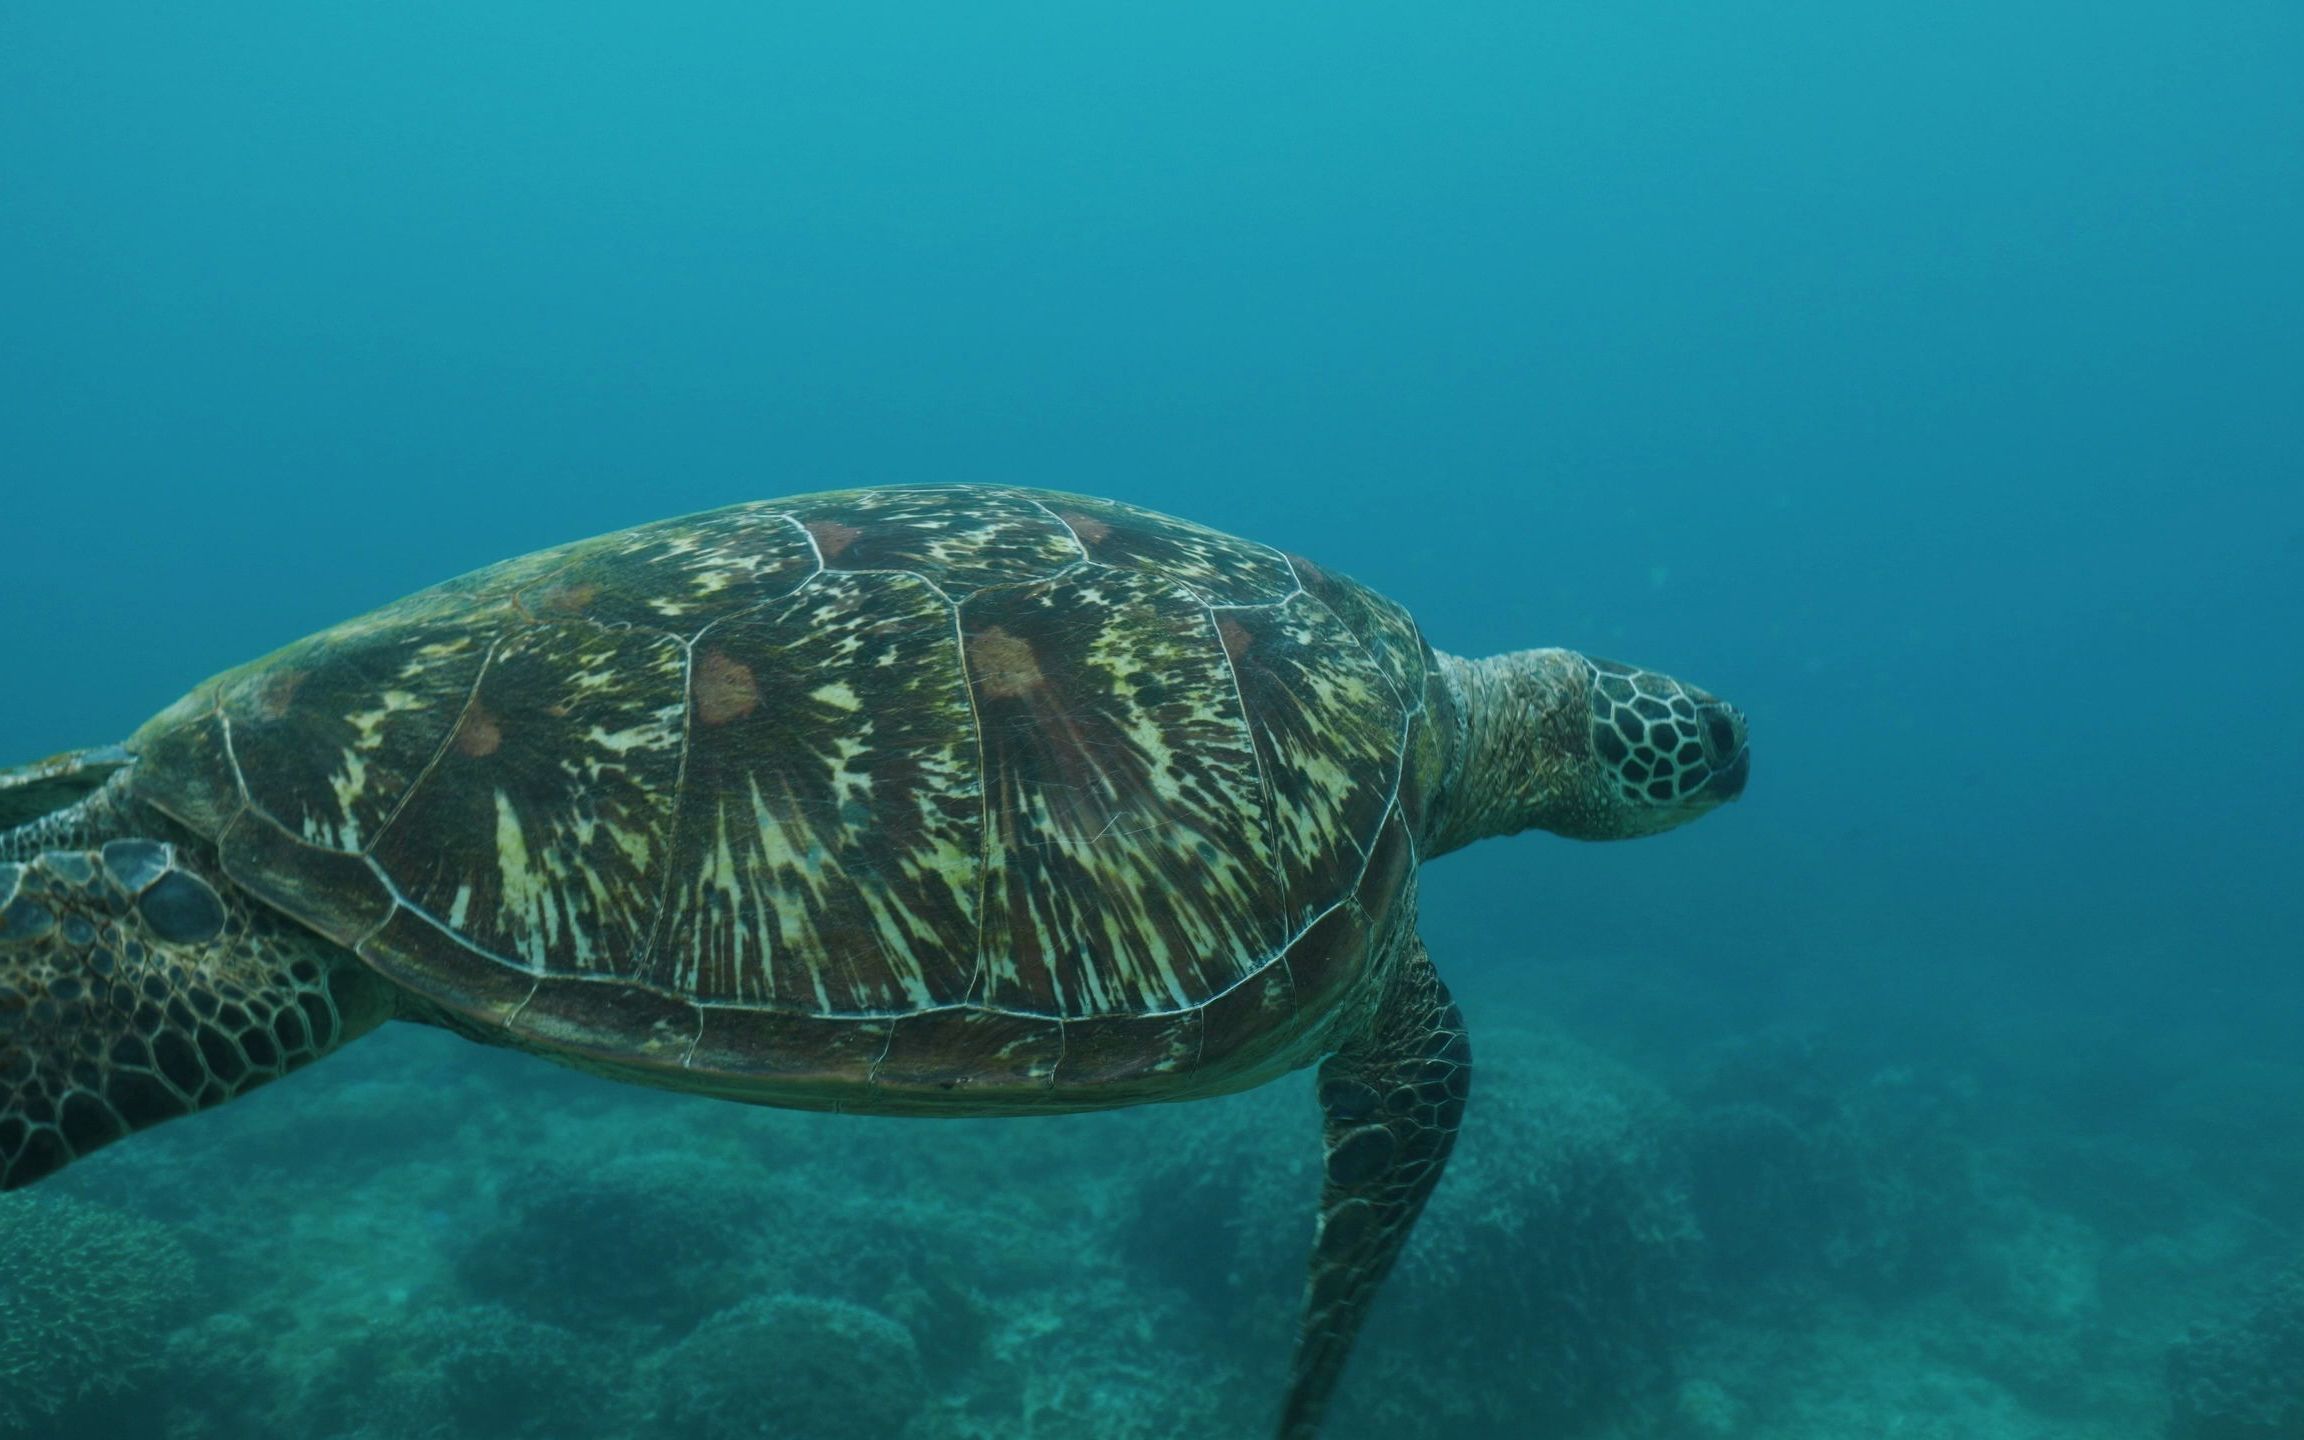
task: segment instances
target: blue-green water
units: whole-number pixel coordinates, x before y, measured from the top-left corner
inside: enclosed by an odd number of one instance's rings
[[[2288,4],[2023,5],[296,5],[11,7],[0,26],[0,764],[119,737],[203,675],[475,564],[655,517],[828,485],[995,480],[1111,494],[1286,546],[1384,589],[1455,652],[1562,643],[1687,675],[1749,711],[1757,761],[1743,804],[1637,846],[1494,840],[1426,873],[1423,930],[1473,1024],[1483,1071],[1466,1140],[1339,1397],[1330,1434],[1349,1437],[2287,1437],[2303,1434],[2304,1235],[2304,849],[2294,748],[2304,705],[2304,15]],[[411,1029],[384,1033],[251,1099],[123,1144],[0,1206],[0,1421],[28,1435],[219,1437],[1259,1437],[1278,1396],[1310,1210],[1317,1125],[1304,1077],[1226,1102],[1051,1121],[936,1125],[801,1117],[633,1091]]]

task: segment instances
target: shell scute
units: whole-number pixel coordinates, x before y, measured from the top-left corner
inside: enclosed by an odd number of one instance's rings
[[[735,1006],[705,1006],[700,1032],[687,1063],[695,1074],[774,1086],[800,1104],[815,1095],[826,1109],[859,1092],[858,1084],[887,1049],[894,1022],[888,1018],[842,1018],[809,1016]]]
[[[224,722],[215,705],[215,684],[203,685],[144,725],[124,745],[139,760],[131,783],[138,796],[198,833],[218,834],[247,804],[225,734]]]
[[[382,924],[356,945],[356,953],[380,973],[402,986],[418,999],[482,1028],[502,1027],[535,994],[539,978],[479,952],[435,920],[405,904],[397,904]]]
[[[646,947],[665,870],[682,745],[685,647],[664,635],[576,623],[531,625],[497,644],[450,741],[371,850],[403,898],[441,920],[490,956],[535,973],[625,973]]]
[[[226,874],[242,889],[285,913],[296,915],[335,942],[351,948],[385,921],[396,903],[390,891],[364,858],[313,846],[261,812],[244,808],[217,837],[218,859]]]
[[[1381,830],[1357,891],[1357,901],[1366,913],[1370,931],[1370,947],[1372,954],[1388,956],[1399,952],[1403,928],[1413,924],[1416,911],[1416,845],[1402,815],[1395,810]]]
[[[1289,1022],[1302,1012],[1303,998],[1287,964],[1275,961],[1202,1007],[1204,1018],[1202,1048],[1196,1064],[1196,1083],[1220,1086],[1226,1077],[1260,1071],[1274,1050],[1291,1042],[1299,1030]]]
[[[311,846],[350,853],[363,852],[392,817],[458,722],[487,656],[488,639],[467,626],[438,621],[363,630],[364,644],[344,644],[324,636],[282,652],[262,665],[240,673],[219,687],[219,710],[229,728],[232,750],[250,803]]]
[[[1114,567],[1155,572],[1190,590],[1205,604],[1225,606],[1273,605],[1287,598],[1298,586],[1288,561],[1279,551],[1199,525],[1118,502],[1083,496],[1048,496],[1044,505],[1068,526],[1089,558]]]
[[[1398,803],[1410,830],[1421,834],[1433,797],[1439,793],[1444,782],[1453,736],[1440,717],[1452,716],[1453,710],[1442,694],[1443,682],[1436,667],[1427,677],[1420,717],[1410,728],[1398,789]]]
[[[1329,1004],[1367,972],[1373,947],[1370,918],[1355,900],[1333,907],[1298,936],[1286,952],[1285,961],[1300,1000],[1311,1009]]]
[[[690,635],[716,620],[787,595],[818,571],[816,553],[805,530],[777,504],[751,504],[731,507],[702,516],[659,522],[565,548],[566,562],[518,593],[522,609],[539,620],[579,618]]]
[[[519,594],[566,567],[587,542],[576,542],[507,559],[420,590],[388,606],[334,626],[313,638],[335,648],[356,647],[384,632],[438,622],[495,630],[520,618]]]
[[[787,598],[717,625],[697,642],[697,689],[662,923],[645,968],[649,983],[708,1001],[741,1001],[828,1014],[959,1003],[973,973],[983,829],[974,726],[949,604],[927,583],[904,573],[825,574]],[[715,716],[702,678],[714,668],[744,676],[741,707],[724,699]]]
[[[956,598],[981,587],[1049,577],[1084,557],[1063,525],[1026,495],[992,488],[960,493],[946,487],[895,487],[798,497],[785,505],[814,540],[827,571],[900,570],[917,574]]]
[[[1206,1031],[1206,1011],[1195,1008],[1183,1011],[1136,1015],[1112,1015],[1068,1019],[1063,1022],[1064,1051],[1055,1082],[1065,1091],[1092,1090],[1117,1096],[1171,1094],[1188,1087],[1198,1074]]]
[[[1272,806],[1272,825],[1291,932],[1347,891],[1364,855],[1362,847],[1381,823],[1396,785],[1405,714],[1387,678],[1335,613],[1309,595],[1300,594],[1282,606],[1221,612],[1224,632],[1247,711],[1254,719],[1255,741]]]
[[[1402,708],[1418,708],[1435,663],[1413,619],[1403,608],[1352,580],[1325,570],[1300,556],[1289,557],[1305,589],[1318,599],[1363,645],[1391,687]]]
[[[698,1037],[701,1021],[697,1007],[686,999],[666,995],[654,989],[619,982],[561,977],[547,979],[536,986],[531,997],[509,1017],[508,1028],[529,1043],[578,1056],[672,1070],[682,1065]]]
[[[1238,695],[1205,606],[1158,575],[1116,570],[979,593],[961,606],[961,625],[981,732],[988,822],[980,989],[970,998],[1004,1008],[1065,1017],[1172,1009],[1197,1003],[1260,967],[1277,939],[1261,781]]]
[[[927,1097],[958,1092],[1047,1091],[1064,1053],[1062,1023],[1052,1018],[964,1006],[923,1012],[896,1018],[886,1050],[871,1070],[871,1086],[885,1103],[899,1104],[908,1096]]]

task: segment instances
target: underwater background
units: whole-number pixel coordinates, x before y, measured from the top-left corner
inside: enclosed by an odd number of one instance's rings
[[[1365,4],[573,4],[6,6],[0,26],[0,765],[118,738],[205,675],[447,576],[546,544],[735,501],[854,483],[1001,481],[1113,495],[1301,551],[1399,598],[1450,651],[1563,644],[1685,675],[1747,710],[1757,758],[1749,795],[1707,823],[1629,847],[1495,840],[1426,871],[1423,929],[1471,1024],[1480,1067],[1466,1136],[1337,1396],[1328,1436],[2293,1440],[2304,1435],[2304,645],[2304,11],[2282,0]],[[194,1440],[682,1437],[796,1440],[1228,1440],[1267,1435],[1281,1389],[1317,1178],[1309,1076],[1222,1101],[1053,1120],[928,1123],[783,1114],[624,1087],[396,1026],[240,1103],[124,1143],[0,1204],[0,1435]]]

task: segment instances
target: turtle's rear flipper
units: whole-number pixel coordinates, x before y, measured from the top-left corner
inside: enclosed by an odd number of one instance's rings
[[[1371,1302],[1443,1170],[1462,1117],[1470,1082],[1470,1045],[1457,1008],[1417,940],[1367,1037],[1327,1059],[1320,1071],[1319,1096],[1327,1117],[1324,1188],[1290,1390],[1280,1428],[1280,1440],[1311,1440]]]

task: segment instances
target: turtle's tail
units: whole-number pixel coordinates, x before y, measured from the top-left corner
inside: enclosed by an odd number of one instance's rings
[[[324,1054],[388,1015],[387,987],[348,953],[238,897],[170,843],[117,838],[92,849],[56,847],[0,864],[0,1190],[22,1187],[134,1131],[221,1103]]]

